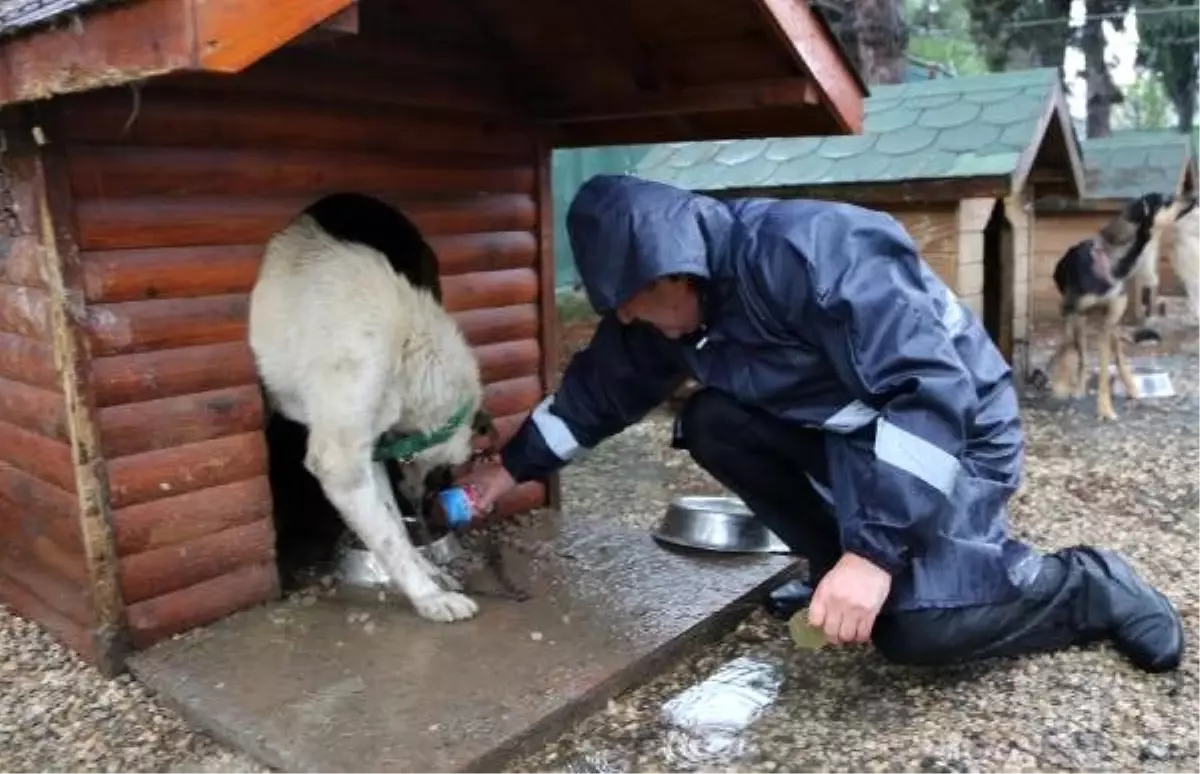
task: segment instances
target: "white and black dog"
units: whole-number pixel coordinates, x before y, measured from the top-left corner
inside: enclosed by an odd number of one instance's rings
[[[1136,280],[1144,287],[1156,288],[1159,238],[1165,229],[1170,228],[1182,214],[1183,203],[1168,195],[1150,192],[1129,203],[1095,235],[1072,246],[1057,263],[1052,277],[1062,298],[1061,311],[1064,319],[1063,340],[1050,361],[1051,385],[1056,397],[1082,397],[1086,388],[1085,328],[1087,315],[1098,314],[1103,320],[1098,352],[1100,369],[1098,409],[1101,419],[1116,419],[1111,397],[1110,360],[1115,359],[1118,374],[1129,397],[1135,399],[1140,396],[1124,354],[1118,326],[1127,306],[1128,284]]]
[[[424,435],[443,438],[404,462],[399,486],[403,499],[421,509],[430,477],[446,481],[450,470],[471,460],[483,393],[478,363],[460,328],[441,305],[435,255],[413,225],[386,204],[359,194],[334,194],[310,206],[269,241],[250,300],[249,342],[270,408],[307,429],[307,448],[303,461],[341,517],[374,556],[423,618],[446,623],[475,616],[478,604],[463,594],[456,580],[416,551],[405,526],[385,463],[374,458],[380,438]]]

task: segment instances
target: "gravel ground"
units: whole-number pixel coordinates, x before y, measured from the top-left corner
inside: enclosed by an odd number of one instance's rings
[[[995,771],[1000,770],[1197,771],[1198,670],[1194,645],[1179,673],[1150,677],[1132,670],[1106,646],[932,672],[888,666],[868,648],[799,653],[779,625],[756,613],[725,639],[617,700],[546,748],[510,767],[511,771],[745,771],[856,770]],[[1094,398],[1071,408],[1041,395],[1026,396],[1024,412],[1029,440],[1027,479],[1013,506],[1014,529],[1044,548],[1088,540],[1120,549],[1176,602],[1185,615],[1190,643],[1197,636],[1197,380],[1196,327],[1184,325],[1169,353],[1135,358],[1170,370],[1178,397],[1129,404],[1117,399],[1118,424],[1094,422]],[[0,608],[0,771],[259,771],[263,769],[191,730],[129,678],[106,681],[38,629]],[[607,513],[631,526],[650,527],[676,493],[719,493],[721,488],[682,454],[669,449],[670,418],[660,411],[603,446],[565,474],[566,507]]]

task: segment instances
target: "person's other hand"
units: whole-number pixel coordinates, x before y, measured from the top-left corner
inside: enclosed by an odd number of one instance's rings
[[[476,503],[479,515],[489,515],[499,499],[516,486],[516,482],[504,467],[498,463],[492,463],[483,465],[476,465],[468,473],[457,479],[456,483],[461,486],[469,485],[473,487],[477,498]]]
[[[867,642],[869,638],[876,618],[890,591],[891,577],[887,571],[856,554],[846,553],[818,584],[809,607],[809,620],[812,625],[824,631],[828,641],[834,644]]]

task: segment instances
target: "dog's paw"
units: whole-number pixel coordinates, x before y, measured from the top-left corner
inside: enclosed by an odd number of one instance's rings
[[[462,583],[453,575],[445,569],[432,561],[422,554],[418,553],[418,560],[421,567],[434,581],[438,586],[447,591],[462,591]]]
[[[469,619],[475,616],[479,609],[477,603],[470,598],[460,593],[448,591],[428,594],[414,599],[413,603],[417,613],[423,618],[432,621],[446,623]]]
[[[1117,421],[1117,415],[1112,407],[1100,406],[1098,413],[1100,419],[1106,421]]]

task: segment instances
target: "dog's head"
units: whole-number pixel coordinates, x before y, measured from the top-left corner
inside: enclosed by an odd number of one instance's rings
[[[481,409],[475,413],[471,422],[462,426],[445,442],[420,453],[410,462],[402,466],[404,496],[413,499],[427,499],[452,486],[457,475],[480,458],[490,457],[498,453],[499,437],[492,418],[489,413]],[[474,442],[476,438],[487,438],[487,443],[477,453]]]
[[[1171,195],[1158,192],[1153,192],[1142,195],[1126,206],[1124,214],[1129,221],[1139,226],[1144,226],[1156,230],[1167,227],[1179,217],[1181,201]]]

